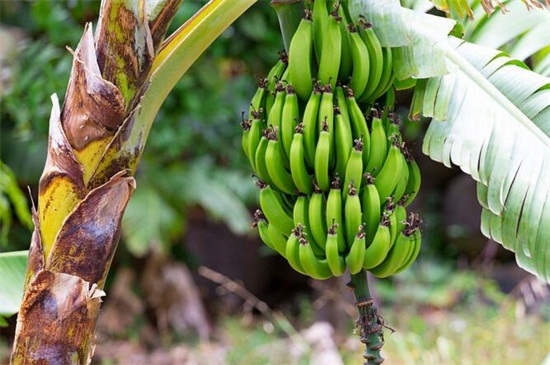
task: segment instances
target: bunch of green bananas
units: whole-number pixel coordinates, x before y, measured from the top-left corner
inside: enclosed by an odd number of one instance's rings
[[[251,102],[248,118],[242,121],[243,132],[242,146],[258,179],[261,210],[256,211],[254,222],[264,243],[283,256],[295,270],[316,279],[343,275],[347,267],[352,275],[366,268],[378,277],[387,277],[405,270],[417,257],[421,245],[420,217],[413,213],[408,214],[406,208],[412,201],[420,188],[420,173],[417,165],[401,138],[399,118],[387,109],[373,108],[377,99],[393,100],[393,73],[391,49],[382,47],[370,25],[362,17],[355,23],[347,23],[348,11],[336,1],[316,0],[312,5],[313,11],[307,11],[291,41],[288,55],[281,51],[279,60],[265,79],[260,80],[258,89]]]

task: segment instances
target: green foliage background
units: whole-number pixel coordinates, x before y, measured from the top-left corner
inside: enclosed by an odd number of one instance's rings
[[[125,228],[140,227],[135,231],[126,228],[124,237],[128,248],[134,255],[141,256],[155,243],[165,250],[169,248],[174,238],[182,235],[185,225],[185,213],[191,205],[200,205],[214,218],[223,220],[235,233],[245,234],[249,229],[250,218],[247,206],[252,206],[257,196],[240,144],[240,111],[248,108],[247,104],[256,87],[256,80],[264,75],[277,58],[277,52],[282,45],[275,12],[268,6],[255,6],[219,38],[194,65],[167,98],[157,118],[138,172],[138,188],[125,217]],[[85,23],[97,19],[100,2],[87,0],[59,1],[38,0],[33,2],[0,1],[0,21],[4,27],[17,27],[25,33],[17,51],[4,61],[4,68],[9,71],[8,83],[0,97],[0,118],[1,122],[0,157],[13,171],[21,187],[29,185],[35,194],[46,155],[49,112],[51,107],[50,95],[55,92],[63,100],[73,57],[65,47],[76,48]],[[7,245],[0,249],[8,251],[27,248],[31,232],[17,224],[6,222],[11,228]],[[184,3],[174,20],[170,32],[196,12],[207,1],[189,0]]]

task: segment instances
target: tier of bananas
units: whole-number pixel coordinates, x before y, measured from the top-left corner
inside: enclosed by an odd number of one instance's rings
[[[316,279],[342,275],[348,270],[353,274],[365,269],[380,277],[387,277],[405,270],[417,258],[421,243],[420,217],[406,209],[418,192],[421,180],[418,166],[401,138],[399,118],[391,112],[393,101],[393,73],[391,49],[381,46],[372,26],[362,17],[352,23],[346,8],[337,1],[316,0],[309,5],[290,43],[288,55],[281,51],[279,59],[266,78],[262,79],[251,102],[248,117],[242,121],[243,132],[242,147],[255,173],[260,191],[261,210],[256,210],[254,222],[264,243],[283,256],[296,271]]]

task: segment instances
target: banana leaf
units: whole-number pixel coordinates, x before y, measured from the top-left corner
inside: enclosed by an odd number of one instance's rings
[[[2,326],[3,318],[8,317],[18,312],[23,294],[23,287],[25,276],[25,271],[27,260],[28,251],[16,251],[12,252],[0,253],[0,327]]]
[[[550,79],[532,71],[522,62],[509,57],[504,52],[466,42],[448,35],[456,23],[450,20],[427,14],[413,18],[414,11],[400,7],[398,1],[386,0],[378,2],[356,0],[351,3],[353,16],[365,15],[378,23],[377,32],[385,46],[394,47],[394,68],[398,79],[416,78],[424,80],[417,83],[412,113],[432,118],[423,143],[423,152],[446,166],[457,165],[478,182],[478,198],[483,208],[481,232],[515,252],[519,266],[550,282],[550,91]],[[546,46],[532,49],[544,49],[550,46],[548,36]],[[524,26],[523,33],[531,28]],[[542,23],[535,16],[534,22]]]
[[[422,113],[432,119],[424,140],[423,153],[449,167],[454,163],[478,182],[478,199],[483,208],[482,221],[482,232],[516,254],[517,261],[520,266],[546,280],[550,281],[550,121],[550,79],[528,70],[524,64],[508,57],[501,52],[462,41],[451,37],[446,52],[450,74],[428,80],[425,90]]]
[[[550,44],[548,34],[550,27],[550,9],[533,5],[516,0],[508,0],[502,2],[506,12],[496,11],[490,15],[486,14],[479,1],[472,1],[473,18],[464,18],[462,25],[464,29],[464,39],[476,44],[504,51],[510,54],[513,58],[524,61],[530,58],[533,70],[546,76],[550,76],[550,67],[544,67],[550,63]]]

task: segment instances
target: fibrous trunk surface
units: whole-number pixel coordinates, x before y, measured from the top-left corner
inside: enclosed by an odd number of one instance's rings
[[[101,5],[100,17],[95,36],[90,23],[86,26],[79,44],[73,54],[73,66],[64,103],[61,108],[56,95],[52,95],[52,102],[47,159],[39,185],[38,209],[33,209],[34,230],[30,247],[24,295],[17,322],[15,339],[11,360],[11,364],[89,364],[93,352],[93,336],[105,281],[120,235],[120,224],[125,209],[136,186],[133,176],[147,137],[136,138],[131,149],[120,147],[124,144],[127,148],[130,136],[141,136],[141,131],[133,129],[135,115],[140,112],[140,99],[146,89],[153,60],[173,16],[183,0],[104,0]]]

